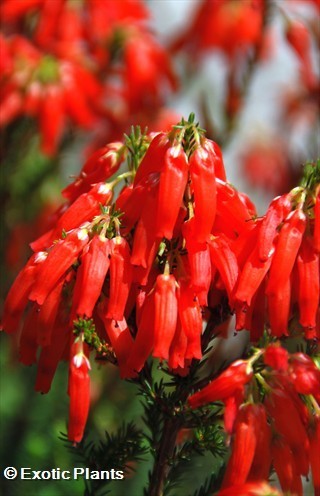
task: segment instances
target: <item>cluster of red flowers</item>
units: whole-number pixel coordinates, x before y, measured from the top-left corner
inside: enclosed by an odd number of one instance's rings
[[[3,0],[0,9],[3,32],[0,36],[1,60],[1,103],[0,126],[6,126],[20,116],[36,118],[40,130],[42,152],[53,156],[69,122],[75,127],[91,129],[98,126],[112,139],[117,138],[127,129],[129,116],[138,115],[140,122],[153,120],[147,117],[152,109],[154,123],[166,89],[176,88],[176,79],[173,73],[168,55],[147,27],[148,13],[142,0],[124,0],[112,3],[90,0],[83,2],[69,2],[65,0],[26,0],[19,2],[12,0]]]
[[[2,107],[0,119],[1,126],[8,124],[15,118],[23,115],[36,118],[41,132],[41,148],[44,153],[51,155],[55,153],[58,144],[65,129],[67,119],[80,128],[90,129],[97,120],[96,112],[99,108],[99,101],[103,89],[100,83],[89,71],[76,61],[58,59],[42,52],[24,37],[14,35],[8,38],[1,38],[2,47],[6,57],[4,70],[7,75],[2,82]]]
[[[134,377],[140,372],[149,356],[168,361],[169,368],[181,375],[187,374],[192,359],[202,359],[202,331],[206,307],[212,308],[228,300],[231,309],[236,308],[237,328],[250,327],[254,341],[262,334],[263,309],[267,293],[271,334],[278,336],[288,334],[289,305],[299,304],[295,310],[308,338],[318,337],[315,324],[319,295],[317,280],[319,257],[318,247],[319,199],[312,181],[286,196],[275,199],[264,218],[257,219],[254,207],[248,198],[234,189],[226,180],[222,156],[218,145],[207,138],[192,117],[187,122],[183,120],[169,132],[146,136],[134,132],[125,143],[115,142],[97,151],[85,164],[78,178],[62,192],[68,201],[58,210],[53,227],[30,245],[34,253],[13,284],[5,302],[2,326],[8,332],[16,332],[23,314],[27,310],[20,337],[20,360],[26,364],[38,363],[36,390],[48,392],[59,360],[70,357],[70,392],[75,390],[72,385],[73,377],[83,377],[87,395],[88,358],[89,348],[78,349],[78,342],[85,342],[101,353],[114,353],[123,378]],[[279,293],[279,287],[290,287],[290,274],[296,266],[300,289],[295,296],[283,302],[286,293]],[[117,170],[126,157],[130,170],[105,183]],[[114,188],[122,180],[127,182],[113,203]],[[71,425],[69,432],[70,439],[80,441],[85,423],[83,414],[81,434],[74,436]],[[317,166],[311,166],[310,178],[319,173]],[[304,285],[311,289],[303,291]]]
[[[223,480],[221,494],[242,494],[242,487],[268,479],[271,466],[276,472],[283,490],[299,496],[303,494],[301,476],[307,477],[311,468],[315,495],[320,493],[320,460],[318,456],[320,445],[320,371],[310,357],[302,353],[290,354],[278,344],[271,344],[265,350],[260,350],[248,360],[239,360],[235,362],[219,376],[203,389],[189,397],[188,402],[193,409],[218,400],[223,401],[225,406],[224,415],[225,432],[232,437],[232,451]],[[253,369],[253,362],[259,364],[256,374]]]
[[[319,338],[319,313],[319,265],[320,237],[319,218],[320,190],[318,182],[315,190],[308,193],[308,189],[301,187],[295,188],[289,193],[276,198],[272,201],[265,216],[256,220],[247,239],[242,244],[240,236],[236,244],[240,244],[240,248],[235,247],[241,269],[236,289],[233,298],[237,319],[236,329],[246,328],[253,331],[253,340],[257,340],[263,333],[266,312],[272,335],[279,337],[289,334],[289,320],[296,316],[298,306],[299,322],[303,328],[307,339]]]
[[[189,50],[202,53],[215,47],[223,51],[232,58],[241,50],[246,50],[259,42],[262,30],[263,12],[265,0],[251,0],[244,2],[236,0],[226,0],[221,2],[217,2],[210,0],[203,0],[199,5],[192,22],[185,32],[178,36],[172,47],[173,50],[177,50],[187,46]]]

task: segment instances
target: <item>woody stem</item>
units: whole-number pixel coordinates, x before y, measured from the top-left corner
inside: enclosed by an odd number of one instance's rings
[[[172,457],[176,441],[178,431],[180,427],[180,421],[175,418],[167,418],[164,422],[162,435],[159,443],[152,473],[150,477],[150,480],[148,496],[163,496],[164,484],[168,476],[170,469],[170,458]]]

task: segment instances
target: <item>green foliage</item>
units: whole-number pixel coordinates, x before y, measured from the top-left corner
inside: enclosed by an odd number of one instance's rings
[[[320,181],[320,159],[318,159],[314,162],[307,162],[304,166],[303,173],[303,177],[301,182],[301,186],[310,189],[308,190],[312,190],[318,187],[319,187]]]
[[[88,468],[92,471],[110,470],[111,468],[115,470],[122,470],[126,474],[133,470],[132,465],[142,461],[147,452],[147,448],[144,445],[144,439],[143,432],[136,427],[133,422],[121,426],[116,433],[105,432],[105,440],[101,440],[96,444],[84,438],[76,447],[72,447],[72,443],[68,441],[66,434],[61,434],[61,438],[83,466]],[[112,483],[112,479],[93,479],[91,480],[85,480],[85,489],[84,496],[101,496],[105,494],[109,494],[110,490],[106,487]]]
[[[142,159],[147,150],[149,143],[147,137],[147,128],[142,133],[140,126],[131,126],[131,133],[128,135],[124,134],[125,142],[129,153],[127,158],[128,168],[131,171],[135,171],[137,170]]]
[[[98,358],[100,360],[106,360],[114,364],[118,362],[113,351],[106,341],[97,334],[95,326],[92,319],[86,319],[80,318],[74,321],[74,331],[75,336],[80,336],[82,333],[84,342],[85,342],[97,352]]]
[[[225,469],[223,465],[219,467],[218,466],[218,470],[214,470],[211,475],[211,476],[206,479],[199,489],[194,492],[193,496],[212,496],[213,492],[216,488],[221,486],[222,481]]]
[[[206,459],[212,457],[217,460],[219,467],[223,465],[226,452],[225,441],[221,421],[221,408],[219,404],[215,404],[194,412],[186,404],[186,400],[193,383],[197,380],[198,367],[194,366],[186,377],[181,377],[173,374],[166,368],[159,367],[156,372],[148,365],[144,367],[138,379],[132,382],[138,382],[144,411],[143,420],[148,431],[145,436],[148,442],[150,452],[154,460],[154,470],[149,472],[149,482],[143,493],[147,496],[152,494],[152,488],[157,482],[160,474],[156,472],[163,467],[165,473],[163,491],[163,496],[175,496],[185,494],[187,489],[185,474],[193,469],[193,465],[202,457]],[[189,429],[190,439],[180,444],[175,442],[182,429]],[[165,376],[170,376],[170,380],[165,380]]]

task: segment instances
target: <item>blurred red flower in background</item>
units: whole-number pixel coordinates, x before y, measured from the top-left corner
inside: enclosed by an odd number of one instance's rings
[[[215,47],[221,50],[230,57],[237,55],[239,51],[246,50],[259,42],[261,36],[264,2],[264,0],[249,0],[244,2],[241,0],[223,0],[218,2],[213,0],[202,0],[195,14],[193,21],[183,34],[177,36],[172,45],[172,50],[175,51],[186,47],[193,52],[202,53]]]

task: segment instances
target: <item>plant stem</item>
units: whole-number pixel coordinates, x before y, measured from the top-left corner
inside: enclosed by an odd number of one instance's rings
[[[149,489],[148,496],[163,496],[164,484],[170,470],[170,458],[172,457],[178,432],[180,427],[180,420],[175,418],[167,418],[164,423],[163,430],[154,464],[153,471],[150,478]]]
[[[176,408],[180,409],[180,405],[185,404],[190,390],[181,384],[176,391],[175,404],[167,405],[166,409],[159,405],[162,411],[163,424],[159,424],[159,430],[163,426],[160,440],[155,445],[156,452],[153,469],[149,479],[149,488],[146,494],[149,496],[163,496],[166,482],[170,476],[171,462],[173,458],[177,435],[180,429],[186,425],[183,416],[178,416]],[[202,337],[202,343],[204,351],[213,337],[213,332],[215,327],[226,319],[230,314],[230,310],[227,304],[223,303],[222,305],[212,310],[204,333]],[[190,371],[196,367],[199,362],[195,361],[191,366]],[[208,377],[205,381],[208,382]]]

